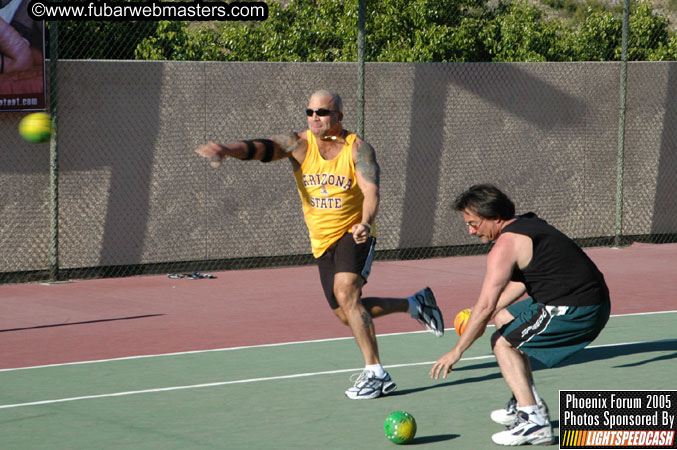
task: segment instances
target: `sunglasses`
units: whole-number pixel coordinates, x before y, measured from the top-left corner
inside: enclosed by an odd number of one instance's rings
[[[339,111],[324,109],[326,108],[321,108],[317,109],[306,109],[306,114],[309,118],[313,116],[313,114],[317,114],[318,116],[323,117],[327,116],[334,112],[339,112]]]

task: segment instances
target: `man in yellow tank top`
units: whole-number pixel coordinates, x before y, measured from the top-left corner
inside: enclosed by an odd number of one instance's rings
[[[321,283],[329,305],[341,322],[350,327],[365,360],[365,368],[345,394],[350,399],[370,399],[393,392],[397,387],[380,363],[373,318],[396,312],[407,312],[437,336],[442,336],[444,329],[443,318],[430,288],[426,288],[407,298],[361,298],[362,287],[366,284],[373,260],[376,237],[374,224],[379,204],[379,179],[380,171],[372,146],[354,134],[343,129],[342,101],[338,94],[321,89],[312,94],[306,111],[308,131],[275,136],[270,139],[256,139],[224,144],[208,142],[195,151],[211,161],[212,166],[218,167],[226,156],[244,160],[257,160],[266,162],[288,159],[292,166],[310,238],[312,251],[318,265]]]

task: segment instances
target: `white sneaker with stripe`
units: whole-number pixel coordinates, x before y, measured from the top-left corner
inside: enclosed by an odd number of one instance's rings
[[[491,437],[495,444],[508,446],[527,445],[549,445],[554,443],[555,439],[550,421],[547,421],[543,424],[536,423],[530,415],[523,411],[518,410],[513,424],[507,430],[496,433]]]
[[[507,404],[505,408],[492,411],[491,414],[491,419],[495,422],[504,425],[509,426],[513,424],[516,418],[518,405],[514,395]],[[542,415],[549,421],[549,411],[546,403],[541,399],[537,404]]]
[[[356,376],[357,376],[353,386],[345,392],[346,397],[353,399],[373,399],[383,395],[386,395],[396,390],[397,386],[392,380],[389,374],[386,372],[382,378],[378,378],[371,370],[364,370],[362,373],[354,375],[351,379]]]

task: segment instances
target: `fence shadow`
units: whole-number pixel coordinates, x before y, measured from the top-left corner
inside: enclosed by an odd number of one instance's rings
[[[672,227],[677,221],[677,208],[674,208],[674,193],[677,188],[677,182],[674,175],[677,164],[677,110],[675,106],[677,99],[677,64],[670,64],[668,71],[668,81],[664,104],[664,116],[660,144],[660,153],[658,165],[658,174],[656,182],[656,193],[655,197],[651,230],[652,234],[663,234],[675,232]]]

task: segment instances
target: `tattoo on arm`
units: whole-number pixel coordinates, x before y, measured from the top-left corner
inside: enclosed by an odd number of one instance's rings
[[[373,321],[371,315],[366,311],[361,314],[363,328],[368,329],[372,327],[373,325]]]
[[[380,178],[380,169],[378,164],[376,161],[375,151],[371,145],[363,141],[357,149],[357,155],[355,163],[357,170],[359,170],[363,178],[367,181],[379,186]]]
[[[296,133],[290,133],[285,135],[278,135],[273,137],[273,141],[277,143],[279,147],[284,153],[289,154],[299,146],[300,139]]]

